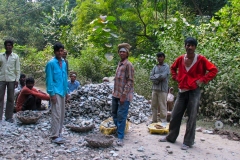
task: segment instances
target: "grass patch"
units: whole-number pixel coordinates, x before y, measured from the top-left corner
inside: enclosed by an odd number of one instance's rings
[[[204,119],[204,117],[202,118],[197,120],[196,124],[196,128],[201,127],[204,131],[205,129],[208,130],[214,130],[216,128],[215,125],[216,120],[210,120]],[[223,128],[222,128],[218,130],[224,131],[235,132],[240,134],[240,130],[239,125],[233,126],[235,125],[225,124],[223,122]],[[187,122],[187,117],[183,117],[182,122],[182,124],[186,124]]]
[[[197,127],[201,127],[208,130],[212,130],[215,129],[215,122],[217,121],[213,120],[208,120],[200,119],[198,120],[197,121]],[[240,133],[240,129],[239,126],[235,126],[227,124],[223,124],[223,128],[219,129],[222,130],[224,130],[233,132]]]

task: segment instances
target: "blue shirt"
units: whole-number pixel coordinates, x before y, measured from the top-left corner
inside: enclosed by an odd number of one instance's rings
[[[68,80],[68,94],[69,94],[75,90],[78,89],[79,85],[80,87],[80,82],[76,80],[72,83],[71,84],[71,80]]]
[[[49,61],[48,62],[45,69],[46,77],[46,85],[47,93],[51,96],[53,96],[57,94],[63,97],[67,94],[67,82],[68,84],[67,75],[67,67],[65,62],[62,58],[62,66],[61,68],[58,61],[55,57]]]

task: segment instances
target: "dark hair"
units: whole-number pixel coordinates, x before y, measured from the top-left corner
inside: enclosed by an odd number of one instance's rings
[[[165,54],[163,52],[159,52],[155,55],[158,57],[164,57],[165,59]]]
[[[185,39],[185,47],[188,43],[189,44],[196,46],[197,46],[198,43],[197,40],[191,37],[189,37]]]
[[[26,78],[26,75],[22,73],[20,75],[20,80],[22,78]]]
[[[34,84],[35,82],[34,78],[30,77],[26,79],[26,84]]]
[[[13,40],[7,39],[6,41],[5,39],[4,46],[5,46],[9,43],[13,46],[14,43]]]
[[[63,49],[64,49],[64,45],[59,42],[56,42],[53,47],[54,51],[55,52],[56,51],[60,51],[58,50],[62,48]]]

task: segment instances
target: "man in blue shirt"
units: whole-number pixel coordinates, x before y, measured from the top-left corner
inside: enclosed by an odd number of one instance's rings
[[[75,73],[71,73],[70,76],[70,80],[68,80],[68,94],[72,93],[73,91],[78,89],[79,86],[81,86],[79,81],[76,80],[76,74]]]
[[[67,93],[67,67],[65,62],[62,58],[62,57],[64,50],[64,46],[59,42],[58,42],[53,46],[55,57],[50,60],[47,64],[45,69],[46,77],[46,86],[47,92],[50,96],[51,106],[51,134],[52,142],[60,144],[65,142],[65,141],[61,136],[62,129],[63,125],[65,110],[65,100],[69,98],[68,94]]]

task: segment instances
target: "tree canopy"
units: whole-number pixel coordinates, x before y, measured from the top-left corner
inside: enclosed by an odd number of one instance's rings
[[[61,41],[69,52],[68,57],[71,70],[77,71],[83,81],[100,82],[103,77],[114,75],[116,65],[119,59],[116,53],[118,43],[126,42],[132,45],[131,52],[129,59],[133,64],[136,70],[135,91],[149,98],[150,92],[150,83],[148,75],[152,67],[156,62],[155,57],[156,52],[161,51],[167,55],[165,60],[168,64],[172,64],[175,58],[185,52],[183,42],[185,38],[191,36],[196,38],[199,42],[197,50],[217,65],[219,72],[217,77],[207,85],[201,88],[203,95],[202,94],[200,113],[209,117],[225,120],[232,123],[240,123],[240,89],[240,64],[239,66],[240,57],[238,53],[240,52],[240,5],[239,0],[123,0],[39,0],[35,1],[23,0],[2,0],[0,7],[0,33],[2,45],[5,38],[12,38],[16,43],[14,47],[15,51],[21,55],[23,71],[35,76],[44,77],[43,71],[46,62],[52,55],[51,45],[57,41]],[[177,89],[176,83],[171,80],[169,84]]]

